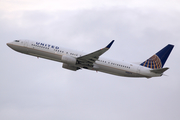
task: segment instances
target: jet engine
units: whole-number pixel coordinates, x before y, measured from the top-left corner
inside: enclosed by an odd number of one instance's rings
[[[76,64],[76,58],[66,55],[63,55],[61,60],[62,62],[67,64],[74,65]]]
[[[66,69],[75,71],[81,68],[74,66],[64,63],[63,63],[62,67]]]

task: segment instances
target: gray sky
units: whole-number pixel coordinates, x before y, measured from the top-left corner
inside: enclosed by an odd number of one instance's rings
[[[37,1],[33,0],[4,0],[0,2],[0,41],[1,53],[0,82],[0,120],[7,120],[63,120],[117,120],[121,119],[126,120],[180,120],[180,112],[180,79],[178,70],[180,58],[180,33],[180,2],[176,0],[158,0],[154,1],[150,0],[138,0],[134,1],[130,0],[123,1],[119,0],[73,0],[59,1],[55,0],[47,1],[41,0]],[[18,53],[7,47],[6,43],[16,39],[29,39],[71,48],[77,50],[89,53],[106,46],[114,38],[115,42],[109,51],[102,56],[116,60],[124,60],[132,62],[142,62],[161,49],[168,44],[174,44],[175,46],[165,66],[171,68],[165,72],[166,76],[148,79],[144,78],[128,78],[110,75],[103,73],[85,70],[80,70],[76,72],[70,71],[62,68],[62,63],[55,62]]]

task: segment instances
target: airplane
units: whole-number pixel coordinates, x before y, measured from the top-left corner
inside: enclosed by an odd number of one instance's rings
[[[63,62],[62,67],[69,70],[76,71],[80,69],[85,69],[102,72],[114,75],[126,77],[146,77],[144,78],[158,77],[162,76],[165,71],[169,69],[168,67],[163,68],[164,65],[172,50],[174,46],[175,45],[169,44],[148,59],[143,62],[140,63],[140,64],[121,61],[115,61],[99,57],[103,54],[108,50],[109,50],[112,45],[114,41],[113,39],[106,47],[105,47],[94,52],[87,54],[73,50],[72,50],[54,45],[46,44],[46,43],[27,40],[14,40],[13,42],[7,43],[7,46],[18,52],[30,55],[55,61],[59,62]]]

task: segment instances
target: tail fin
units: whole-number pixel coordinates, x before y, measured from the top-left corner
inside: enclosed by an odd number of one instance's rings
[[[164,65],[172,50],[174,46],[175,45],[168,44],[167,46],[162,49],[154,55],[139,65],[143,65],[142,66],[154,69],[158,69],[163,68]]]

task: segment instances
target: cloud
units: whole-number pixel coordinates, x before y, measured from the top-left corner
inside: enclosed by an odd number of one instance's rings
[[[97,119],[102,119],[106,120],[111,119],[138,119],[142,120],[147,119],[162,119],[166,120],[173,119],[178,120],[180,117],[178,112],[180,109],[179,103],[180,97],[178,96],[179,92],[179,85],[178,64],[180,57],[178,56],[180,48],[179,39],[179,12],[172,11],[168,13],[153,9],[132,8],[124,7],[115,8],[79,10],[71,11],[59,11],[49,12],[41,10],[31,10],[7,12],[1,10],[0,24],[1,38],[0,45],[2,49],[0,53],[2,55],[0,73],[1,73],[0,90],[0,119],[4,120],[19,119],[17,120],[26,119],[68,119],[72,120]],[[78,50],[83,50],[88,53],[94,51],[107,45],[112,39],[116,40],[111,49],[102,56],[104,57],[116,60],[143,61],[148,58],[169,43],[176,45],[166,64],[170,68],[166,73],[170,76],[148,79],[130,78],[126,78],[93,71],[83,70],[75,72],[61,68],[62,64],[57,62],[41,59],[37,59],[34,57],[21,54],[14,51],[7,47],[5,43],[9,42],[14,39],[20,38],[30,39],[54,44]]]
[[[1,10],[10,11],[29,10],[39,10],[48,11],[67,10],[76,10],[87,9],[102,8],[106,7],[107,8],[117,7],[122,6],[120,7],[137,8],[152,8],[154,9],[166,11],[173,10],[179,11],[180,10],[179,7],[180,2],[176,0],[170,0],[172,1],[166,0],[158,0],[154,1],[150,0],[143,1],[145,0],[135,0],[137,1],[128,0],[124,1],[124,0],[86,0],[87,1],[81,0],[65,0],[67,1],[59,0],[36,0],[29,0],[23,1],[25,0],[15,0],[5,1],[5,0],[0,2],[1,4]]]

